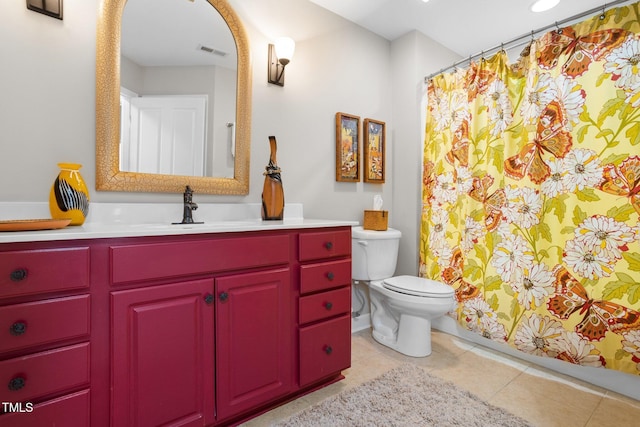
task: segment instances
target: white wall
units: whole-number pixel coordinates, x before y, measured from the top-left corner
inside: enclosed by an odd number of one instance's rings
[[[195,195],[196,202],[259,202],[262,189],[263,172],[269,156],[268,135],[276,135],[278,142],[278,163],[282,167],[286,202],[304,203],[306,217],[316,217],[360,220],[362,210],[369,207],[374,193],[381,193],[391,204],[392,156],[389,160],[388,185],[370,185],[335,182],[335,113],[339,111],[384,121],[392,130],[389,42],[309,2],[297,0],[232,0],[232,4],[246,23],[253,59],[253,112],[250,195],[244,197]],[[0,201],[47,201],[50,186],[57,173],[56,162],[69,161],[83,164],[81,171],[90,189],[95,189],[95,58],[96,24],[100,0],[84,0],[64,3],[64,20],[60,21],[28,10],[21,1],[0,1],[0,55],[3,64],[0,68],[0,127],[2,131],[0,151]],[[285,88],[267,84],[267,44],[279,35],[288,35],[297,40],[296,53],[286,72]],[[98,192],[94,190],[90,193],[93,202],[181,202],[181,196],[176,194]]]
[[[392,43],[307,1],[297,0],[229,0],[247,27],[252,52],[253,92],[250,191],[249,196],[224,196],[196,195],[197,203],[254,203],[260,201],[264,168],[269,158],[268,135],[276,135],[278,143],[278,164],[282,167],[286,202],[303,203],[306,217],[362,221],[362,210],[370,208],[374,194],[381,194],[390,213],[390,225],[404,232],[398,273],[415,274],[417,259],[416,247],[422,137],[421,84],[424,74],[452,62],[450,52],[418,33],[412,33]],[[0,97],[0,130],[0,201],[46,202],[51,184],[57,173],[56,162],[69,161],[83,164],[82,172],[94,202],[181,202],[178,194],[96,192],[95,187],[95,52],[97,14],[101,0],[84,0],[66,3],[63,22],[28,10],[23,1],[0,2]],[[335,181],[335,113],[339,111],[386,122],[387,135],[386,184],[340,183]],[[287,67],[285,87],[267,84],[267,45],[280,35],[292,36],[297,42],[295,57]]]
[[[422,207],[421,198],[422,162],[426,105],[426,87],[424,83],[424,77],[459,59],[458,55],[433,41],[416,30],[393,41],[391,52],[393,96],[393,117],[394,127],[392,131],[394,168],[394,178],[392,190],[394,198],[393,209],[390,217],[392,227],[401,231],[403,236],[400,242],[398,263],[395,273],[417,275],[418,271],[419,231],[419,220]]]
[[[64,22],[26,9],[25,1],[0,1],[0,201],[25,200],[47,202],[50,187],[57,173],[56,162],[67,161],[85,164],[82,171],[89,180],[90,189],[94,187],[95,127],[95,43],[97,0],[65,2]]]

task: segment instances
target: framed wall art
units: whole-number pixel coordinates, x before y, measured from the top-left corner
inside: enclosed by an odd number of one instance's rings
[[[336,181],[341,182],[358,182],[360,179],[360,173],[359,160],[360,156],[359,145],[360,136],[359,129],[360,117],[338,112],[336,115]]]
[[[363,151],[364,163],[363,174],[364,182],[373,183],[385,183],[385,151],[386,147],[385,130],[385,124],[386,123],[366,118],[363,124]]]

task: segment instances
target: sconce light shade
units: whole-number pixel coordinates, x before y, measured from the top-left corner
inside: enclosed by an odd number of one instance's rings
[[[284,71],[285,67],[290,61],[295,50],[295,43],[291,38],[285,37],[281,37],[276,40],[275,44],[269,44],[268,61],[269,61],[268,68],[268,82],[274,84],[281,86],[284,86]]]
[[[295,50],[295,43],[293,39],[286,37],[280,37],[275,42],[275,52],[279,62],[285,65],[291,60]]]

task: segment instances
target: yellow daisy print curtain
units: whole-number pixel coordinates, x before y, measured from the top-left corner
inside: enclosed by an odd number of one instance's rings
[[[568,27],[555,29],[529,44],[516,64],[510,65],[505,52],[471,63],[467,69],[434,77],[429,84],[424,159],[420,257],[422,276],[446,282],[455,289],[459,307],[455,314],[461,326],[497,342],[504,342],[526,353],[592,367],[609,368],[640,376],[640,6],[635,3]]]

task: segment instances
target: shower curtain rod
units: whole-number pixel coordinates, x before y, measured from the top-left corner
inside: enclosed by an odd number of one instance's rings
[[[424,77],[424,84],[428,83],[430,79],[448,70],[454,69],[458,66],[476,59],[484,57],[488,53],[494,52],[505,49],[505,47],[514,48],[526,44],[529,40],[533,40],[534,36],[538,34],[560,26],[575,20],[600,12],[604,13],[608,9],[623,3],[630,3],[636,0],[616,0],[606,3],[602,6],[591,9],[554,23],[514,38],[491,48],[472,55],[467,58],[455,62],[450,66],[443,68],[436,72]]]

